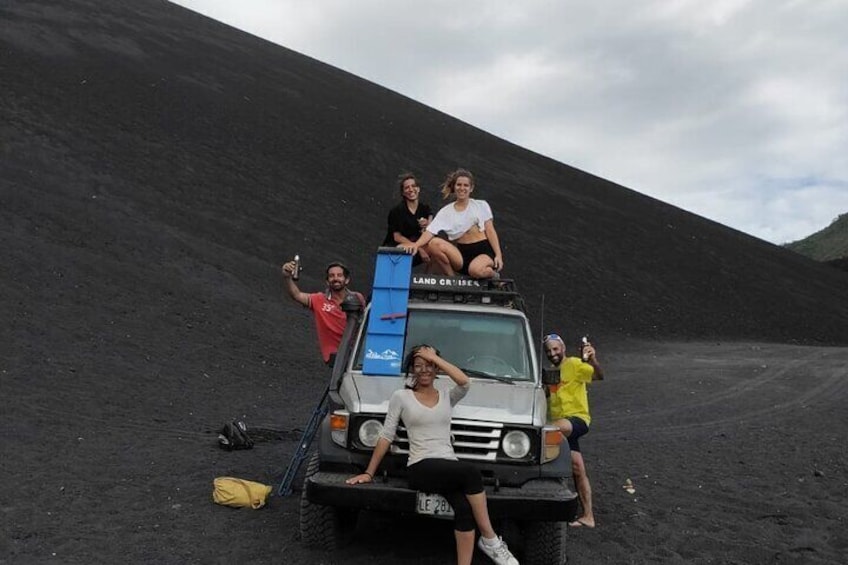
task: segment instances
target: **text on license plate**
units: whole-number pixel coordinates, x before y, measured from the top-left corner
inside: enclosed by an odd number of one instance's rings
[[[449,502],[442,495],[421,492],[417,492],[417,502],[416,513],[444,517],[454,517],[454,511]]]

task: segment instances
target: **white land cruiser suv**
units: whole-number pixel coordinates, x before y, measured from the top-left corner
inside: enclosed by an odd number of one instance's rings
[[[301,501],[300,528],[303,543],[315,546],[342,545],[355,527],[358,511],[369,510],[402,514],[423,514],[445,519],[453,515],[449,504],[440,496],[409,489],[406,480],[407,444],[403,427],[370,484],[348,486],[344,480],[365,470],[382,429],[390,395],[404,384],[399,367],[408,349],[423,342],[437,348],[442,356],[464,370],[472,379],[471,391],[453,408],[452,441],[457,458],[475,463],[483,476],[491,519],[526,565],[563,563],[565,559],[566,522],[575,519],[578,497],[567,485],[571,474],[570,452],[557,429],[546,422],[547,402],[540,364],[522,298],[509,280],[479,281],[462,277],[411,275],[406,303],[392,306],[402,312],[381,317],[399,319],[402,348],[368,348],[368,316],[375,316],[375,299],[363,310],[356,300],[343,305],[349,319],[330,382],[331,408],[321,425],[317,447],[308,464]],[[369,358],[387,361],[397,368],[394,375],[374,375],[362,370]],[[450,378],[437,379],[436,387],[452,387]]]

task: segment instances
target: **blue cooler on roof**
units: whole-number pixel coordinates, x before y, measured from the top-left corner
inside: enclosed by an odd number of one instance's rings
[[[387,247],[380,247],[377,254],[369,317],[366,331],[365,348],[362,373],[369,375],[400,376],[404,348],[412,256],[397,248]]]

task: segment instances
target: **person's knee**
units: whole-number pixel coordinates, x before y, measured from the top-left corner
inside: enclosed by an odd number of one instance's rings
[[[435,246],[432,242],[423,248],[426,252],[432,256],[444,255],[444,250],[436,244]]]
[[[450,244],[445,241],[439,238],[433,238],[427,245],[427,250],[432,252],[445,253],[445,246]]]
[[[565,419],[560,419],[553,423],[560,429],[562,434],[566,437],[570,436],[573,430],[572,424],[569,420]]]
[[[469,275],[474,278],[487,278],[492,276],[494,264],[492,259],[487,256],[483,256],[481,255],[472,260],[469,265]]]
[[[430,241],[430,250],[445,254],[445,255],[454,259],[462,259],[458,249],[451,243],[442,239],[437,238]]]
[[[428,250],[432,260],[445,264],[449,264],[450,260],[448,255],[443,248],[431,248]]]
[[[471,267],[468,272],[469,276],[476,279],[488,278],[489,274],[487,270],[473,267]]]

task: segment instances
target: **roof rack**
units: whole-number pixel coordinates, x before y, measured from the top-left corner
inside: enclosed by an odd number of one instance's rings
[[[419,301],[479,304],[490,304],[525,311],[524,299],[517,290],[513,279],[475,279],[463,276],[450,277],[441,275],[413,274],[410,280],[410,286],[409,299]]]

